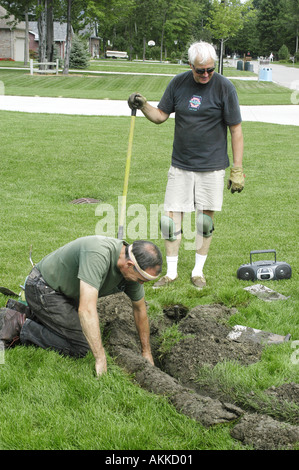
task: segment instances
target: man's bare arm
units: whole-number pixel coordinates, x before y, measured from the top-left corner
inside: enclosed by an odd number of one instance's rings
[[[237,167],[242,167],[243,157],[244,144],[243,139],[243,135],[241,123],[239,124],[234,126],[230,126],[231,140],[232,149],[234,166]]]
[[[151,352],[150,341],[150,331],[148,318],[146,308],[145,301],[143,297],[140,301],[132,301],[134,317],[135,323],[139,336],[141,344],[142,356],[148,360],[153,366],[154,363]]]
[[[107,365],[105,351],[102,342],[97,308],[98,290],[81,280],[80,283],[80,299],[78,312],[83,332],[95,358],[95,367],[97,375],[101,375],[107,371]]]
[[[151,105],[147,102],[146,102],[144,106],[141,109],[141,110],[146,118],[152,122],[156,124],[160,124],[164,122],[168,119],[169,115],[160,109]]]

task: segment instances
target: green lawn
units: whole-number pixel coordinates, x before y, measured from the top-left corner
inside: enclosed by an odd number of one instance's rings
[[[298,185],[296,176],[298,144],[294,139],[298,127],[244,122],[243,126],[245,141],[244,169],[246,174],[246,184],[243,193],[233,195],[225,189],[223,211],[216,215],[214,236],[205,270],[208,287],[200,292],[191,287],[190,276],[194,261],[194,253],[183,238],[179,264],[179,281],[163,291],[152,290],[150,282],[145,287],[150,317],[160,316],[165,305],[181,303],[191,308],[199,304],[220,303],[237,308],[238,312],[230,320],[230,325],[241,324],[283,335],[291,333],[291,342],[266,349],[260,362],[252,366],[236,368],[234,364],[222,365],[207,373],[211,380],[220,375],[225,387],[236,388],[242,395],[252,392],[259,394],[269,387],[298,381],[298,365],[291,360],[293,352],[292,342],[299,339],[298,253],[297,249]],[[0,111],[1,152],[0,167],[1,182],[0,191],[0,284],[17,291],[30,270],[29,247],[33,244],[33,259],[35,263],[51,251],[75,238],[95,233],[102,219],[97,211],[105,203],[117,213],[118,198],[122,193],[130,120],[126,117],[91,117],[17,113]],[[91,354],[80,361],[62,357],[55,353],[33,348],[18,347],[5,353],[5,363],[0,365],[0,449],[102,449],[107,450],[166,449],[239,449],[242,445],[230,437],[230,425],[216,426],[208,430],[175,411],[166,399],[142,390],[109,358],[109,373],[98,381],[93,377],[94,361]],[[138,116],[135,127],[127,205],[141,204],[149,215],[153,206],[163,202],[172,144],[174,125],[172,118],[159,127]],[[292,279],[282,281],[268,281],[267,286],[291,298],[285,301],[263,302],[242,289],[252,283],[237,280],[236,271],[241,264],[249,262],[250,250],[276,249],[278,260],[289,262],[293,269]],[[76,205],[69,203],[79,197],[94,197],[102,202],[98,205]],[[46,82],[53,83],[54,77],[34,77],[38,95]],[[145,239],[150,237],[151,226],[149,217],[146,224],[135,228]],[[133,89],[123,78],[119,80],[122,99]],[[77,79],[89,81],[86,77],[63,78],[66,91]],[[15,82],[24,80],[28,84],[32,78],[21,73],[15,76]],[[156,241],[165,256],[163,239],[159,235]],[[128,213],[127,223],[134,224],[136,214]],[[115,78],[110,77],[109,94],[110,99]],[[7,298],[0,294],[0,307],[5,305]],[[161,82],[156,92],[161,94],[165,82]],[[73,94],[80,94],[85,90],[74,87]],[[1,70],[0,80],[10,75]],[[258,89],[253,87],[250,93],[258,95]],[[7,88],[15,87],[13,79]]]
[[[246,188],[243,193],[233,195],[226,190],[223,211],[216,216],[214,237],[206,268],[208,287],[200,293],[190,286],[190,276],[195,254],[182,246],[179,267],[180,282],[164,291],[154,291],[146,284],[146,294],[151,316],[160,315],[164,305],[181,303],[191,308],[195,305],[218,302],[237,307],[239,312],[231,319],[231,324],[239,323],[280,334],[291,333],[294,340],[299,339],[297,274],[296,209],[298,201],[297,181],[294,169],[296,165],[296,148],[284,159],[285,149],[298,128],[290,126],[244,123]],[[29,248],[33,243],[33,258],[36,262],[47,253],[74,238],[95,233],[96,225],[101,219],[95,214],[95,205],[74,205],[69,202],[80,197],[95,197],[117,209],[117,198],[122,192],[129,122],[129,118],[56,116],[1,112],[1,135],[5,136],[1,148],[1,235],[0,284],[18,291],[30,269]],[[93,356],[75,361],[46,351],[18,347],[5,353],[5,364],[0,366],[0,448],[45,449],[234,449],[240,446],[229,437],[229,426],[221,426],[208,430],[179,414],[163,399],[136,388],[129,379],[111,360],[107,377],[97,381],[93,377]],[[160,204],[163,200],[173,132],[173,119],[160,126],[154,126],[141,117],[136,122],[127,206],[138,203],[142,204],[150,211],[150,204]],[[277,249],[278,259],[290,263],[293,268],[293,279],[277,282],[268,282],[268,286],[291,298],[287,301],[266,303],[246,293],[242,288],[251,284],[237,280],[236,272],[241,263],[248,262],[250,249]],[[292,347],[290,343],[266,351],[260,363],[253,368],[241,368],[245,378],[246,387],[258,391],[270,386],[298,380],[298,367],[291,362]],[[165,253],[163,241],[159,238],[156,242]],[[5,306],[6,298],[0,294],[0,305]],[[229,375],[229,380],[234,382],[234,372]]]
[[[0,67],[0,80],[4,85],[4,91],[6,95],[17,95],[100,99],[126,100],[133,91],[140,91],[148,100],[159,101],[167,85],[172,77],[167,74],[174,75],[189,69],[187,65],[162,64],[150,64],[123,62],[118,61],[115,63],[100,61],[100,65],[95,65],[89,71],[73,73],[68,76],[44,75],[30,75],[29,71],[19,70],[7,70]],[[247,81],[231,79],[236,87],[241,105],[272,105],[291,104],[291,97],[292,91],[286,88],[270,82]],[[224,75],[232,77],[253,77],[254,73],[238,71],[232,68],[224,68]],[[122,75],[115,72],[135,72],[140,73],[158,73],[164,75]],[[114,72],[113,74],[99,73],[102,72]],[[98,70],[99,74],[91,73]]]

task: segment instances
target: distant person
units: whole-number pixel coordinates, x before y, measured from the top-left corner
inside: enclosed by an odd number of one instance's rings
[[[165,245],[166,249],[167,273],[153,287],[157,288],[165,286],[177,279],[178,256],[181,239],[181,225],[183,213],[197,211],[197,227],[195,264],[191,274],[191,280],[194,286],[200,289],[207,285],[203,270],[211,242],[214,228],[213,218],[215,211],[220,211],[222,207],[225,170],[229,165],[227,150],[227,127],[230,131],[232,143],[233,165],[230,172],[228,187],[233,192],[241,192],[244,186],[244,178],[242,166],[243,152],[243,138],[240,109],[236,89],[228,79],[215,72],[217,56],[213,46],[205,42],[196,42],[189,47],[188,54],[191,70],[179,74],[170,81],[157,108],[150,105],[144,96],[134,92],[129,98],[128,103],[131,109],[140,109],[149,120],[157,124],[165,122],[171,113],[175,113],[175,130],[171,166],[169,171],[164,204],[165,214],[161,219],[162,232],[166,233]]]
[[[142,354],[150,363],[154,365],[149,338],[149,326],[145,301],[143,283],[157,279],[161,271],[162,257],[160,250],[152,242],[139,240],[130,245],[122,240],[98,236],[86,236],[73,241],[51,253],[41,260],[32,270],[25,282],[25,297],[31,311],[25,315],[18,312],[8,312],[0,336],[1,341],[12,342],[19,336],[22,344],[33,344],[45,349],[53,349],[67,355],[78,357],[85,356],[90,349],[94,355],[96,372],[99,376],[107,371],[106,357],[101,337],[97,307],[97,298],[121,291],[125,292],[131,300],[136,327],[140,338]]]
[[[272,63],[273,61],[273,57],[274,57],[272,52],[271,51],[269,58]]]

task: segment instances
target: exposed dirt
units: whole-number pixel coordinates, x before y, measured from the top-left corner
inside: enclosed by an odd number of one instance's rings
[[[282,449],[293,449],[295,444],[299,442],[298,410],[299,398],[299,385],[294,383],[286,384],[278,388],[273,387],[265,392],[274,405],[273,409],[279,405],[282,410],[281,417],[276,411],[275,416],[271,416],[271,406],[266,406],[252,393],[248,400],[246,408],[232,398],[232,394],[222,390],[216,382],[197,383],[200,371],[207,367],[213,368],[220,361],[234,361],[247,366],[260,360],[263,346],[251,341],[236,342],[226,338],[231,329],[227,324],[227,319],[237,311],[218,305],[199,306],[189,311],[183,306],[171,306],[165,309],[160,319],[151,322],[151,336],[152,350],[156,366],[152,366],[140,355],[140,344],[132,313],[131,303],[125,294],[116,294],[99,300],[98,307],[100,321],[106,347],[119,365],[132,374],[140,386],[156,394],[165,395],[178,411],[198,421],[207,427],[220,423],[234,422],[231,433],[232,437],[240,441],[245,445],[259,450]],[[178,330],[183,338],[161,357],[161,335],[163,331],[174,324],[178,324]]]

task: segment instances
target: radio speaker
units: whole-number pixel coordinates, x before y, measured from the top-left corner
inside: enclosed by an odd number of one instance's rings
[[[237,277],[242,280],[251,281],[253,281],[255,278],[255,274],[253,269],[249,266],[242,266],[238,269],[237,273]]]
[[[292,274],[291,267],[287,264],[281,264],[276,267],[275,273],[276,279],[280,280],[281,279],[290,279]]]

